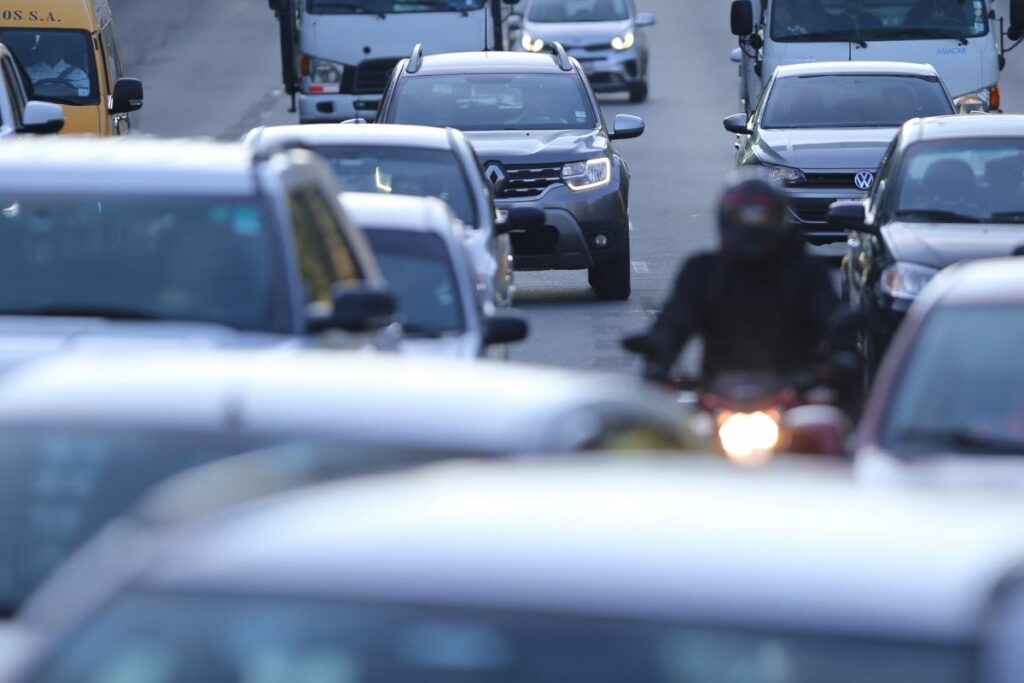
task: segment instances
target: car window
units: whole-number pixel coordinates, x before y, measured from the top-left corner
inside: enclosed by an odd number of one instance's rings
[[[335,283],[353,282],[361,279],[361,274],[335,214],[326,203],[319,189],[313,186],[306,186],[289,192],[288,199],[293,226],[295,243],[300,266],[307,292],[307,301],[331,304],[333,300],[331,290]]]
[[[974,221],[1013,224],[1024,223],[1024,141],[1018,139],[980,138],[915,143],[908,149],[901,164],[898,197],[895,210],[898,219],[915,222],[943,222]]]
[[[0,42],[8,46],[23,66],[30,81],[35,98],[64,104],[83,105],[99,104],[99,92],[92,40],[88,32],[73,30],[47,30],[4,28],[0,30]]]
[[[937,78],[904,76],[858,75],[839,75],[787,77],[775,79],[761,124],[765,128],[825,128],[898,127],[911,118],[953,114],[952,105]]]
[[[529,21],[537,23],[563,23],[624,21],[630,18],[629,7],[626,0],[533,0],[527,17]]]
[[[11,107],[13,120],[12,124],[16,130],[22,126],[24,108],[26,103],[24,93],[19,85],[20,81],[15,67],[9,58],[3,58],[2,63],[4,85]]]
[[[771,36],[774,41],[791,42],[831,40],[839,42],[857,39],[869,41],[937,37],[942,34],[958,37],[978,37],[988,33],[988,12],[984,0],[772,0]]]
[[[30,678],[37,683],[111,683],[117,681],[145,681],[149,683],[267,683],[376,683],[382,681],[425,681],[452,683],[467,681],[589,683],[596,681],[638,681],[648,683],[866,683],[907,683],[965,683],[973,679],[973,662],[968,649],[952,645],[934,646],[909,642],[814,636],[608,619],[383,605],[263,598],[235,598],[213,593],[201,596],[132,592],[121,597],[49,658],[42,670]]]
[[[419,1],[379,0],[346,0],[342,3],[338,0],[307,0],[306,11],[312,14],[380,14],[449,11],[458,12],[478,10],[484,7],[488,0],[428,0]]]
[[[492,130],[533,130],[592,129],[600,125],[582,79],[574,73],[543,74],[498,73],[494,74],[453,74],[406,77],[399,80],[394,100],[390,109],[389,122],[440,127],[448,126],[467,131]]]
[[[877,212],[884,210],[889,188],[893,182],[893,176],[897,159],[896,151],[899,143],[899,135],[888,146],[879,163],[879,170],[877,174],[877,181],[873,185],[868,195],[872,209]]]
[[[260,200],[248,197],[140,196],[0,194],[0,314],[45,315],[90,315],[218,323],[243,330],[289,332],[287,305],[279,295],[282,282],[276,255],[272,215]]]

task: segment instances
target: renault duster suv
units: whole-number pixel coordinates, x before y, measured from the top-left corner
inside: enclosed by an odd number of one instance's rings
[[[640,137],[645,125],[638,117],[618,114],[611,132],[607,129],[591,86],[579,64],[556,42],[549,53],[476,52],[423,56],[420,46],[396,67],[382,101],[380,122],[458,128],[471,140],[501,212],[520,207],[539,207],[546,213],[543,224],[511,232],[514,261],[517,270],[588,269],[590,285],[601,299],[627,299],[630,294],[630,257],[628,200],[630,175],[626,164],[610,144],[612,140]]]

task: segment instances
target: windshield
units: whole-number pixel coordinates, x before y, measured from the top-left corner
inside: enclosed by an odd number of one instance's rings
[[[773,0],[771,13],[771,39],[781,42],[820,41],[946,39],[984,36],[988,31],[988,18],[984,0],[824,0]]]
[[[317,147],[315,151],[330,163],[340,188],[344,191],[438,197],[446,202],[462,222],[474,227],[478,222],[470,185],[454,153],[450,151],[367,145],[342,147]]]
[[[253,199],[199,197],[67,196],[13,195],[0,196],[0,314],[85,316],[213,322],[247,330],[288,332],[290,328],[280,290],[270,220],[262,204]]]
[[[467,131],[498,130],[560,130],[569,129],[590,130],[597,127],[597,119],[581,80],[574,74],[526,74],[505,73],[468,75],[452,74],[400,78],[389,123],[396,123],[442,127],[448,126]]]
[[[414,336],[432,336],[464,332],[464,318],[458,285],[446,245],[439,235],[401,230],[380,230],[366,229],[365,233],[384,277],[397,298],[400,319],[407,334]]]
[[[95,61],[89,34],[83,31],[19,29],[3,28],[0,32],[0,41],[11,50],[27,74],[34,99],[77,105],[94,105],[99,103]]]
[[[1006,306],[942,307],[931,313],[917,336],[916,344],[895,387],[882,438],[883,446],[891,451],[924,457],[935,452],[1024,456],[1024,366],[1020,362],[1020,353],[1024,345],[1024,308]]]
[[[622,21],[630,18],[629,8],[626,0],[534,0],[530,6],[527,20],[537,23],[565,23]]]
[[[987,138],[916,143],[907,150],[898,181],[898,192],[894,207],[895,215],[901,220],[913,222],[971,222],[1024,224],[1024,140],[1017,138],[1005,139]]]
[[[32,678],[35,683],[98,683],[145,680],[149,683],[258,683],[268,681],[318,681],[324,683],[368,683],[430,681],[434,683],[489,682],[500,683],[626,681],[642,683],[782,683],[907,683],[963,683],[972,679],[970,651],[950,646],[753,632],[605,619],[342,603],[266,598],[226,597],[213,593],[196,596],[134,592],[121,597],[59,648]]]
[[[423,12],[454,11],[462,12],[482,9],[489,0],[330,0],[307,0],[307,11],[312,14],[353,14],[364,13],[380,15]]]
[[[762,128],[840,128],[899,127],[909,118],[953,114],[952,105],[937,78],[899,76],[851,75],[810,76],[777,78],[771,88],[761,123]]]

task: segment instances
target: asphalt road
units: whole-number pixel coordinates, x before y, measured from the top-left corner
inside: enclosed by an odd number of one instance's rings
[[[656,12],[658,25],[649,30],[653,46],[651,101],[638,107],[610,97],[604,104],[608,117],[623,111],[644,116],[648,132],[638,140],[618,143],[633,172],[632,209],[633,297],[625,303],[596,302],[587,285],[585,271],[517,274],[518,304],[532,322],[531,339],[512,353],[517,360],[584,368],[631,371],[636,363],[619,349],[618,338],[648,324],[670,286],[678,265],[689,253],[714,245],[712,205],[721,179],[732,166],[732,137],[721,128],[721,118],[737,110],[737,67],[728,60],[735,41],[728,31],[728,3],[724,0],[638,0],[642,10]],[[280,89],[276,25],[265,0],[112,0],[129,71],[145,81],[147,104],[137,124],[143,131],[163,135],[195,135],[234,139],[255,125],[294,122]],[[1024,112],[1024,50],[1012,54],[1002,82],[1005,110]]]

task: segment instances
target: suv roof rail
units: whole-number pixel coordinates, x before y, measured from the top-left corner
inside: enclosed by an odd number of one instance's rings
[[[423,48],[422,43],[417,43],[413,49],[406,69],[407,73],[417,73],[420,69],[422,65],[423,55]]]
[[[562,71],[572,71],[573,68],[570,60],[563,46],[558,41],[553,41],[550,45],[557,64]]]

